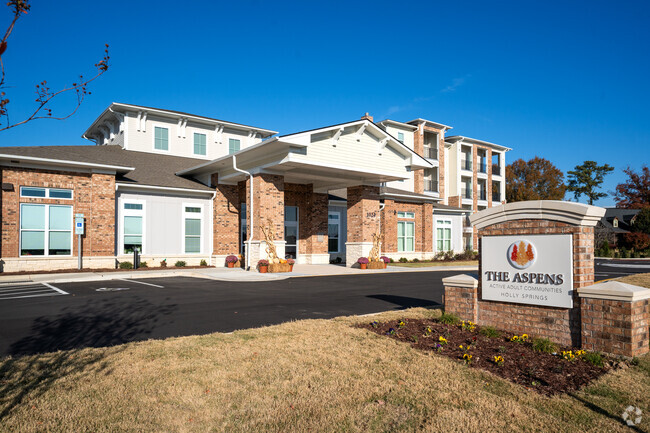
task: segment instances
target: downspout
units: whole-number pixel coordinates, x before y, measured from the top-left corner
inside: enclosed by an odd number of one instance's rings
[[[247,206],[247,210],[250,216],[250,225],[249,238],[247,242],[246,255],[246,266],[249,272],[250,268],[251,246],[253,237],[253,176],[251,173],[238,168],[236,161],[236,156],[237,155],[233,154],[233,169],[236,171],[249,176],[250,182],[250,206]]]

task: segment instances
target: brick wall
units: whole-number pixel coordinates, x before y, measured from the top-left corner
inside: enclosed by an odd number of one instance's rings
[[[282,176],[267,174],[258,174],[253,177],[254,210],[255,220],[253,235],[253,240],[260,240],[264,238],[261,231],[261,225],[267,226],[269,220],[272,221],[276,240],[284,240],[284,177]],[[250,180],[246,180],[247,220],[248,228],[247,233],[250,233],[250,213],[251,209],[249,201],[249,186]]]
[[[69,172],[3,167],[1,171],[2,183],[13,183],[14,191],[1,191],[2,219],[2,228],[0,250],[2,257],[7,258],[19,257],[20,203],[32,203],[73,205],[73,214],[82,212],[85,216],[86,229],[82,239],[83,256],[113,256],[115,252],[115,176],[106,174]],[[20,186],[73,189],[73,200],[33,198],[20,198]],[[77,256],[77,241],[73,239],[73,256]]]
[[[455,207],[462,208],[461,200],[461,196],[454,196],[448,198],[448,205],[451,206]]]
[[[299,235],[298,246],[300,254],[328,254],[328,240],[327,236],[328,222],[328,198],[327,194],[318,194],[313,192],[313,186],[310,184],[294,184],[286,183],[284,186],[284,198],[286,206],[298,206],[299,210]],[[318,234],[322,235],[320,242],[318,239]]]
[[[239,185],[230,185],[218,184],[217,174],[212,174],[212,185],[216,186],[213,210],[213,255],[220,255],[239,254],[240,218],[240,190]]]
[[[414,222],[414,246],[415,252],[433,252],[433,206],[429,203],[416,203],[400,202],[392,200],[384,200],[385,207],[382,213],[382,229],[383,241],[382,252],[391,253],[397,253],[397,225],[398,221],[409,221]],[[414,219],[402,218],[398,217],[398,212],[412,212],[416,215]]]
[[[423,126],[418,126],[418,129],[414,133],[414,149],[413,149],[415,153],[422,156],[424,152],[424,137],[422,133],[421,133]],[[414,192],[419,193],[424,193],[424,172],[423,168],[418,170],[414,170]]]
[[[456,315],[464,320],[468,320],[477,323],[479,322],[478,313],[478,296],[476,288],[445,286],[445,289],[443,302],[445,312]]]
[[[379,195],[379,187],[362,185],[347,188],[347,223],[348,227],[347,242],[372,242],[374,232],[375,234],[380,226]]]
[[[646,299],[633,302],[628,302],[582,297],[581,302],[582,328],[582,338],[583,348],[590,350],[596,350],[632,356],[639,356],[649,352],[649,338],[650,300]]]

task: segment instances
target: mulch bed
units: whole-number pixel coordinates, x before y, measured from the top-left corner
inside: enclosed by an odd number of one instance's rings
[[[604,367],[598,367],[579,357],[572,361],[565,360],[560,356],[563,350],[571,350],[567,348],[559,348],[559,355],[534,351],[531,342],[519,343],[509,341],[514,334],[500,330],[501,336],[490,338],[481,334],[479,325],[472,331],[462,329],[460,325],[447,325],[434,320],[424,319],[404,319],[401,327],[398,320],[357,325],[374,333],[408,343],[414,348],[425,351],[432,351],[436,353],[464,363],[463,356],[466,352],[472,356],[470,367],[483,369],[544,395],[550,395],[574,391],[588,384],[612,368],[628,368],[626,361],[609,359],[603,356],[605,363]],[[495,356],[503,356],[503,364],[497,365],[494,361]],[[439,348],[441,335],[448,341]],[[470,350],[460,349],[465,346],[470,345]]]

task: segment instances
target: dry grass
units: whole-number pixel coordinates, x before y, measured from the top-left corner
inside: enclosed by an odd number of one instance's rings
[[[422,431],[427,432],[536,431],[587,431],[630,432],[620,421],[620,415],[628,404],[638,406],[646,412],[641,429],[650,427],[650,358],[642,358],[640,366],[606,375],[588,389],[573,396],[546,398],[477,369],[472,369],[444,357],[412,349],[407,345],[349,325],[361,321],[430,316],[439,312],[416,309],[367,318],[339,318],[331,320],[309,320],[227,334],[217,334],[133,343],[106,349],[86,349],[0,361],[0,430],[10,432],[209,432],[362,432]]]
[[[620,278],[617,279],[617,281],[643,287],[650,288],[650,273],[643,273],[639,274],[635,274]]]
[[[389,266],[396,266],[417,268],[424,267],[450,266],[478,266],[478,260],[472,261],[444,261],[422,262],[412,262],[402,263],[398,262],[390,263]]]

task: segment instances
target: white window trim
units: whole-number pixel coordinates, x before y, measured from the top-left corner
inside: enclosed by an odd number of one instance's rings
[[[338,232],[337,243],[337,251],[333,252],[329,251],[329,237],[328,240],[328,253],[331,254],[340,254],[341,252],[341,212],[337,211],[328,211],[328,225],[329,223],[329,215],[334,214],[338,215],[337,232]]]
[[[130,199],[120,199],[119,208],[119,224],[120,228],[119,235],[119,253],[122,255],[132,255],[132,253],[125,253],[124,248],[124,216],[142,216],[142,250],[138,253],[145,254],[147,250],[146,229],[146,200]],[[123,205],[128,204],[142,204],[142,210],[130,209],[125,209]]]
[[[204,221],[204,207],[202,203],[183,202],[182,205],[182,228],[181,247],[183,254],[192,255],[200,255],[204,253],[204,240],[205,236]],[[200,251],[197,253],[187,253],[185,249],[185,221],[187,218],[192,219],[199,219],[200,221],[201,234],[200,235]],[[186,207],[196,207],[201,209],[201,213],[196,213],[186,212]]]
[[[19,257],[31,258],[48,257],[73,257],[73,244],[72,240],[74,235],[74,227],[72,220],[70,222],[70,255],[49,255],[49,232],[65,232],[69,230],[50,230],[49,225],[49,210],[50,206],[59,207],[67,207],[71,208],[71,214],[73,215],[74,210],[72,205],[49,204],[37,203],[19,203],[20,214],[19,223]],[[44,230],[32,229],[22,229],[22,220],[23,216],[22,207],[24,205],[32,205],[45,206],[44,225]],[[22,231],[33,232],[44,232],[44,255],[22,255]]]
[[[235,152],[235,153],[242,150],[243,149],[242,144],[243,141],[242,138],[231,137],[227,137],[227,154],[230,155],[233,153],[230,153],[230,140],[235,140],[239,141],[239,150]]]
[[[454,251],[453,232],[453,220],[446,218],[438,218],[435,220],[434,239],[434,244],[437,252],[444,251],[442,252],[450,251]],[[448,227],[450,230],[450,239],[449,237],[450,245],[450,250],[438,250],[437,241],[438,241],[437,230],[441,222],[447,224],[448,222]],[[443,237],[443,249],[444,247],[444,243],[445,239]],[[441,228],[447,228],[447,225],[445,225]]]
[[[415,212],[405,211],[398,211],[398,218],[407,219],[415,219]],[[400,216],[400,214],[404,214],[404,216]]]
[[[154,152],[171,153],[171,129],[170,125],[163,124],[159,123],[151,122],[150,129],[152,136],[152,148]],[[167,150],[161,149],[157,149],[155,146],[156,142],[155,129],[156,127],[160,128],[167,129],[168,133],[168,146]]]
[[[74,200],[74,190],[70,188],[64,188],[46,187],[25,185],[20,185],[20,198],[41,199],[64,200]],[[23,195],[23,188],[44,189],[45,191],[45,197],[37,197],[33,196]],[[50,196],[50,190],[65,190],[71,192],[71,198],[60,198],[56,197],[52,198]]]
[[[208,153],[208,151],[209,135],[207,131],[203,131],[194,129],[190,129],[190,131],[192,138],[192,155],[202,157],[207,157]],[[195,134],[197,134],[204,135],[206,140],[205,141],[205,154],[200,154],[195,152]]]
[[[404,242],[404,249],[401,251],[399,251],[399,231],[398,229],[397,244],[398,248],[398,252],[415,252],[415,221],[398,221],[398,227],[400,223],[401,223],[405,225],[404,235],[403,237],[405,241]],[[413,224],[413,237],[412,235],[413,243],[413,249],[411,250],[406,249],[407,245],[407,241],[406,240],[411,237],[406,235],[407,231],[405,226],[409,224]]]

